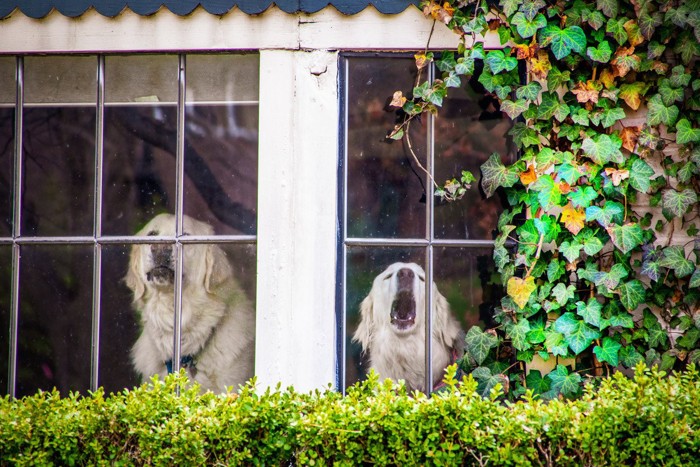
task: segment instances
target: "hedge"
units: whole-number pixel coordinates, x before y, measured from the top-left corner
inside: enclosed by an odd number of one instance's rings
[[[486,399],[476,393],[477,382],[467,376],[459,383],[448,373],[445,389],[428,397],[420,393],[408,394],[403,386],[379,381],[374,373],[366,381],[349,389],[345,397],[331,389],[301,394],[291,388],[257,392],[254,380],[237,394],[199,394],[198,388],[189,384],[183,374],[170,376],[164,381],[154,380],[135,389],[106,396],[101,389],[87,396],[73,394],[62,398],[58,392],[42,392],[20,399],[0,398],[0,465],[295,465],[557,465],[700,465],[700,376],[694,365],[686,372],[669,375],[639,366],[631,380],[619,373],[602,381],[597,388],[588,387],[582,399],[542,401],[531,395],[516,403],[500,401],[498,388]]]

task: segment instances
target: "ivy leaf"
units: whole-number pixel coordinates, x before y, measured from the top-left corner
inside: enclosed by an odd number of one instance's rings
[[[650,181],[655,172],[646,162],[641,159],[635,159],[632,163],[629,169],[630,177],[630,185],[636,190],[643,193],[648,193],[650,186]]]
[[[638,23],[639,29],[645,39],[650,40],[656,28],[656,27],[662,24],[662,20],[660,14],[657,12],[650,14],[646,9],[641,11],[638,19]]]
[[[583,320],[579,320],[572,312],[567,312],[557,319],[554,324],[555,330],[563,334],[567,343],[573,352],[577,355],[590,346],[594,340],[600,338],[600,333],[586,324]]]
[[[682,217],[692,205],[698,202],[698,198],[696,192],[689,188],[679,192],[673,189],[669,189],[664,192],[662,196],[662,206],[665,211],[667,211],[676,217]]]
[[[524,279],[519,278],[514,276],[509,279],[507,283],[507,293],[513,300],[517,306],[521,309],[526,305],[532,293],[536,290],[536,286],[534,282],[534,278],[530,276]]]
[[[624,27],[626,21],[626,17],[619,20],[611,18],[608,21],[606,25],[606,33],[611,34],[620,45],[624,44],[627,40],[627,33]]]
[[[499,3],[503,12],[507,16],[509,16],[515,12],[516,12],[520,4],[520,0],[500,0]]]
[[[583,318],[585,322],[598,328],[601,328],[601,320],[602,304],[594,298],[590,298],[587,303],[580,301],[576,303],[577,314]]]
[[[493,153],[485,163],[481,167],[482,176],[481,185],[487,197],[491,197],[498,187],[512,187],[519,179],[518,173],[514,170],[505,166],[502,162],[498,153]]]
[[[691,76],[690,74],[685,72],[685,67],[682,65],[676,65],[672,70],[671,76],[669,78],[669,84],[674,87],[685,87],[690,84]]]
[[[561,191],[559,183],[555,182],[549,174],[547,174],[539,177],[534,183],[530,185],[530,189],[536,191],[538,199],[543,209],[546,211],[559,204],[561,200]]]
[[[541,102],[537,109],[537,115],[538,119],[547,120],[551,119],[562,105],[557,94],[552,92],[543,93]]]
[[[559,179],[564,181],[570,185],[575,185],[579,178],[585,174],[581,167],[575,164],[568,163],[564,163],[557,168],[557,174]],[[576,191],[581,191],[581,189],[570,192],[573,193]],[[589,187],[586,185],[587,189]],[[579,194],[583,195],[584,193]]]
[[[566,259],[571,263],[575,262],[579,258],[581,250],[584,246],[577,242],[564,241],[560,245],[559,250]]]
[[[518,99],[517,101],[507,100],[507,99],[502,101],[500,107],[501,111],[505,112],[511,119],[515,119],[521,114],[528,109],[529,105],[524,99]]]
[[[540,30],[539,41],[541,46],[545,46],[549,44],[552,51],[556,58],[560,60],[574,52],[581,53],[586,49],[587,39],[585,33],[581,27],[577,26],[571,26],[561,30],[556,24],[551,24]]]
[[[638,352],[632,345],[628,345],[628,346],[621,348],[619,352],[619,357],[621,362],[625,367],[629,368],[633,368],[639,363],[644,361],[643,355]]]
[[[587,255],[592,256],[596,254],[602,250],[604,246],[601,240],[595,236],[591,236],[590,238],[586,239],[585,243],[583,244],[584,250]]]
[[[643,82],[633,82],[635,83],[624,84],[620,86],[620,92],[618,95],[619,98],[624,100],[627,105],[634,110],[638,110],[642,102],[641,98],[646,92],[648,88],[647,84]]]
[[[642,303],[644,303],[646,290],[642,282],[636,279],[635,279],[628,282],[621,284],[618,290],[620,296],[620,300],[623,305],[629,312],[633,311]]]
[[[568,353],[568,347],[565,341],[564,335],[558,332],[551,330],[546,331],[545,347],[549,353],[555,356],[566,356]]]
[[[694,163],[690,162],[682,163],[676,174],[677,180],[681,183],[688,183],[691,179],[694,174],[698,172],[697,167]]]
[[[577,189],[569,193],[568,197],[571,202],[575,207],[584,208],[588,208],[592,202],[599,196],[597,192],[591,186],[585,185],[586,186],[581,186]]]
[[[608,128],[614,125],[618,121],[623,119],[627,116],[622,108],[617,107],[605,111],[602,113],[601,124],[604,128]]]
[[[553,260],[548,264],[547,271],[547,280],[551,283],[559,279],[566,271],[563,262],[558,260]]]
[[[567,286],[562,283],[558,283],[552,290],[551,292],[560,306],[564,306],[568,301],[573,299],[575,295],[575,288],[572,284]]]
[[[593,47],[588,47],[586,51],[587,56],[592,60],[598,62],[603,63],[607,63],[610,59],[612,54],[612,50],[608,42],[609,41],[602,41],[597,48]]]
[[[649,257],[651,258],[646,258],[643,262],[642,266],[641,273],[645,275],[654,281],[658,281],[660,277],[660,272],[659,268],[660,266],[658,260],[654,257]]]
[[[477,391],[482,397],[489,397],[492,389],[499,384],[503,385],[503,381],[500,375],[492,373],[490,369],[486,367],[478,367],[473,370],[471,374],[478,384]]]
[[[619,9],[618,0],[597,0],[596,3],[597,9],[601,11],[604,15],[610,18],[616,17]]]
[[[636,223],[628,223],[623,225],[612,225],[607,227],[606,229],[614,245],[625,254],[643,243],[643,229]]]
[[[562,210],[561,217],[561,222],[564,224],[565,228],[575,235],[579,233],[584,226],[586,217],[585,213],[582,209],[573,207],[572,203],[568,203]]]
[[[687,259],[686,259],[684,250],[682,246],[668,246],[663,251],[663,258],[660,259],[659,266],[665,267],[674,270],[676,276],[680,278],[685,277],[693,273],[695,268],[693,263]]]
[[[480,366],[488,356],[491,349],[498,346],[498,337],[490,333],[482,331],[478,326],[472,326],[465,336],[465,341],[466,349],[469,354],[476,362]]]
[[[495,75],[503,71],[510,71],[514,69],[517,65],[517,59],[514,57],[506,57],[502,50],[492,50],[487,53],[485,60],[485,62],[489,67],[494,75]]]
[[[618,352],[622,346],[620,343],[609,337],[605,337],[602,341],[602,346],[595,346],[593,350],[599,361],[608,363],[613,366],[618,366]]]
[[[513,347],[522,351],[531,348],[531,345],[528,341],[527,336],[530,329],[530,323],[525,319],[521,319],[515,324],[510,324],[506,326],[506,333],[511,339]]]
[[[610,290],[615,289],[623,278],[627,277],[628,273],[624,265],[620,263],[614,263],[608,272],[600,271],[593,274],[593,282],[598,286],[604,286]]]
[[[559,87],[568,83],[571,79],[570,75],[570,71],[562,71],[557,68],[552,68],[547,77],[547,86],[550,91],[554,91]]]
[[[622,222],[622,218],[624,211],[624,207],[619,203],[611,201],[607,201],[603,207],[593,206],[586,208],[586,221],[598,221],[599,224],[604,227],[608,227],[613,221],[618,222]]]
[[[684,118],[679,120],[676,126],[677,131],[676,136],[676,142],[679,144],[684,144],[691,143],[700,142],[700,128],[693,128],[690,122]]]
[[[674,105],[670,106],[664,105],[661,96],[657,94],[652,97],[648,102],[647,123],[652,126],[662,124],[669,125],[673,125],[678,117],[679,111],[678,107]]]
[[[659,94],[664,105],[669,106],[675,102],[683,100],[684,94],[684,89],[679,87],[675,88],[668,85],[668,80],[662,80],[664,83],[658,89]]]
[[[696,288],[700,287],[700,269],[696,269],[693,273],[690,279],[689,287],[692,288]]]
[[[531,128],[530,128],[522,122],[516,122],[508,133],[513,136],[514,143],[518,146],[529,147],[529,146],[538,145],[540,141],[536,132]]]
[[[565,366],[559,364],[554,371],[550,372],[547,376],[552,382],[552,390],[562,394],[564,397],[573,397],[577,395],[580,390],[580,386],[582,382],[582,377],[577,373],[570,373]]]
[[[588,138],[584,139],[581,148],[587,156],[591,158],[597,165],[604,165],[611,161],[618,163],[624,163],[624,158],[620,150],[621,144],[621,140],[619,142],[614,141],[608,134],[601,134],[594,138]]]
[[[525,15],[528,20],[533,20],[538,13],[540,9],[547,5],[545,3],[543,0],[524,0],[521,5],[520,9]]]
[[[519,99],[535,100],[539,95],[543,87],[536,81],[531,81],[531,82],[517,89],[516,93],[516,97]]]
[[[537,394],[541,394],[546,392],[550,390],[551,385],[550,382],[552,380],[542,376],[540,370],[530,370],[526,377],[526,383],[528,388],[533,390]]]
[[[533,19],[529,20],[523,12],[517,12],[510,21],[511,24],[516,26],[519,35],[524,38],[532,37],[537,31],[547,25],[547,20],[541,13],[537,13]]]

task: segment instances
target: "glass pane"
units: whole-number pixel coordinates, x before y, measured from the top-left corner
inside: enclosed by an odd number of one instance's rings
[[[187,81],[186,101],[191,102],[257,102],[259,93],[259,54],[233,55],[215,54],[217,55],[188,55],[186,63],[187,73]]]
[[[22,247],[20,275],[20,294],[19,331],[16,393],[18,397],[34,393],[39,389],[50,390],[55,386],[64,396],[69,391],[86,391],[89,387],[90,374],[93,271],[92,246],[61,246],[34,245]]]
[[[154,103],[176,103],[178,94],[178,57],[174,55],[137,55],[132,56],[110,56],[105,59],[105,103],[111,103],[147,102]]]
[[[380,248],[362,247],[353,247],[348,249],[347,259],[346,314],[346,387],[351,385],[365,377],[369,370],[369,361],[367,353],[359,342],[353,342],[353,338],[360,324],[360,310],[362,301],[370,295],[375,278],[396,262],[407,263],[415,263],[421,266],[425,264],[425,248],[402,248],[384,247]],[[424,356],[424,331],[419,331],[421,336],[420,341],[423,346],[423,350],[419,350]],[[385,312],[390,313],[391,309]]]
[[[515,149],[508,132],[512,126],[512,121],[500,111],[498,99],[486,92],[475,74],[466,84],[459,88],[450,90],[450,97],[444,101],[444,105],[435,121],[435,179],[438,184],[442,184],[447,180],[460,177],[462,170],[469,170],[479,181],[480,177],[480,166],[495,152],[500,154],[504,163],[511,164]],[[447,203],[435,203],[435,237],[454,239],[493,239],[498,217],[503,210],[504,202],[497,194],[488,199],[484,197],[477,183],[473,183],[470,191],[460,200]]]
[[[29,56],[24,59],[25,104],[58,104],[63,105],[77,104],[94,105],[96,101],[96,92],[97,60],[95,56],[84,57],[72,56]],[[94,125],[89,131],[94,132]]]
[[[132,302],[133,295],[126,284],[125,277],[128,270],[130,246],[124,245],[105,245],[102,249],[102,267],[99,365],[98,384],[104,388],[106,392],[115,392],[137,385],[140,381],[133,367],[130,351],[139,333],[138,317]]]
[[[185,212],[213,225],[218,234],[256,234],[258,118],[258,105],[209,104],[204,105],[191,105],[187,106],[185,140]]]
[[[386,136],[395,123],[397,115],[385,105],[397,89],[409,95],[415,79],[415,67],[413,59],[361,58],[349,58],[348,64],[349,69],[347,87],[347,206],[347,237],[404,238],[424,238],[426,233],[425,214],[425,199],[426,175],[418,166],[404,141],[388,142]],[[414,121],[410,134],[413,148],[422,166],[426,167],[426,129],[425,122]]]
[[[0,57],[0,236],[11,236],[12,232],[13,179],[14,153],[15,99],[16,90],[15,81],[15,57]]]
[[[11,302],[12,266],[12,247],[8,245],[0,245],[0,344],[0,397],[8,393],[9,352],[10,332]]]

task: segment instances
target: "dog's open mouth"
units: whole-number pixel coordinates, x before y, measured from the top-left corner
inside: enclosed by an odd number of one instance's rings
[[[401,291],[397,293],[392,304],[390,318],[391,316],[391,323],[396,326],[400,330],[405,330],[415,324],[416,312],[416,303],[412,292],[408,291]]]
[[[160,285],[173,284],[174,282],[174,270],[167,266],[156,266],[147,273],[147,279],[150,281]]]

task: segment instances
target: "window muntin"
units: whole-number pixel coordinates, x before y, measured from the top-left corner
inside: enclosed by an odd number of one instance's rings
[[[257,55],[216,55],[67,56],[0,58],[0,82],[9,84],[13,95],[0,91],[0,150],[0,174],[9,189],[2,196],[3,229],[0,233],[1,272],[0,319],[3,331],[11,329],[0,357],[0,392],[21,395],[56,386],[60,391],[93,389],[101,385],[114,392],[139,381],[131,365],[130,350],[140,330],[124,278],[132,245],[140,240],[133,234],[158,212],[180,212],[213,225],[214,236],[165,235],[160,241],[186,246],[211,242],[224,249],[251,303],[255,300],[257,172]],[[23,138],[22,165],[14,164],[15,89],[20,89],[21,134]],[[222,213],[232,205],[246,222]],[[214,66],[219,74],[215,81],[205,73],[205,66]],[[12,214],[16,192],[23,194],[17,201],[20,211]],[[12,218],[23,220],[13,237]],[[20,81],[15,84],[16,62]]]
[[[469,194],[457,202],[445,205],[433,197],[433,189],[428,176],[418,167],[405,142],[386,143],[385,136],[395,122],[396,114],[386,107],[387,99],[398,89],[409,95],[415,80],[413,58],[382,55],[346,55],[343,60],[345,140],[341,179],[345,202],[340,211],[343,237],[340,252],[340,328],[344,337],[339,346],[341,367],[338,384],[343,389],[364,377],[368,370],[360,345],[351,341],[359,322],[359,304],[370,291],[374,277],[394,262],[415,262],[425,270],[428,284],[432,278],[441,294],[445,295],[464,332],[473,325],[485,325],[491,317],[491,311],[500,299],[501,290],[492,260],[493,237],[502,205],[497,197],[485,201],[475,183]],[[461,170],[471,170],[478,178],[480,165],[494,152],[499,152],[507,160],[513,152],[507,133],[513,123],[497,110],[495,99],[488,96],[475,77],[446,100],[440,116],[413,121],[411,132],[412,147],[421,165],[431,171],[438,183],[459,175]],[[427,305],[434,301],[432,291],[426,289]]]

